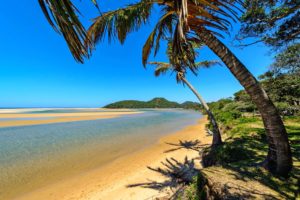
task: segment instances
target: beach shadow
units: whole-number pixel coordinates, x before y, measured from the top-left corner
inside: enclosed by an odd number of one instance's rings
[[[276,191],[287,199],[294,199],[299,197],[300,191],[300,167],[299,163],[300,151],[300,144],[299,140],[300,132],[300,126],[286,126],[291,146],[294,163],[293,169],[290,173],[288,178],[279,177],[270,173],[266,172],[265,170],[260,167],[248,167],[244,164],[234,163],[233,164],[222,166],[229,169],[235,172],[234,174],[235,178],[241,180],[250,179],[254,179],[258,181],[262,184]],[[252,159],[257,162],[259,160],[264,160],[260,155],[254,154]],[[257,150],[262,151],[258,148],[262,145],[257,144],[250,146],[252,150]],[[265,138],[257,139],[262,143],[266,143]],[[257,133],[262,133],[265,131],[263,130]]]
[[[195,164],[194,159],[189,160],[186,156],[183,162],[181,162],[173,158],[167,159],[164,160],[166,161],[161,162],[163,166],[162,168],[160,167],[155,168],[148,166],[147,168],[150,170],[160,174],[161,175],[166,179],[162,182],[158,182],[153,180],[149,180],[146,182],[127,185],[128,188],[137,187],[149,188],[152,189],[157,190],[161,192],[165,189],[171,189],[173,196],[168,198],[171,199],[177,196],[180,191],[182,191],[183,187],[193,182],[193,177],[197,175],[199,172],[199,170],[195,168]]]
[[[201,145],[201,142],[198,140],[188,140],[190,141],[184,140],[186,141],[178,140],[180,141],[176,144],[172,143],[167,143],[166,141],[166,145],[167,144],[174,147],[174,148],[164,151],[164,153],[168,153],[182,149],[193,150],[199,152],[204,148],[210,145]]]
[[[262,168],[256,163],[260,163],[266,156],[263,152],[267,152],[268,149],[265,132],[263,128],[247,128],[247,133],[250,130],[257,134],[247,135],[243,135],[238,138],[230,138],[218,151],[216,155],[219,159],[218,165],[226,169],[231,170],[229,174],[233,176],[235,180],[240,180],[246,182],[249,180],[254,180],[275,191],[286,199],[296,199],[300,193],[300,167],[299,163],[300,151],[300,144],[299,140],[300,132],[300,126],[290,126],[286,126],[287,129],[294,161],[294,166],[288,178],[285,178],[274,175]],[[274,197],[270,196],[266,196],[265,199],[277,199]],[[212,174],[217,172],[213,169]],[[207,167],[206,170],[210,170]]]

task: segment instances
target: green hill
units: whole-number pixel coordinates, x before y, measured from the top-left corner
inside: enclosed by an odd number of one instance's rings
[[[181,106],[183,109],[187,109],[200,110],[201,109],[201,105],[199,103],[190,101],[187,101],[183,103],[182,102]]]
[[[147,101],[128,100],[120,101],[104,106],[104,108],[175,108],[194,109],[199,109],[200,105],[200,104],[193,102],[185,102],[182,104],[180,104],[176,102],[168,101],[167,99],[163,98],[154,98],[153,100]]]

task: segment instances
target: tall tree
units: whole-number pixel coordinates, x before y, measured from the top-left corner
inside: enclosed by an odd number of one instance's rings
[[[271,99],[274,101],[282,115],[293,115],[299,112],[300,110],[300,78],[299,73],[291,73],[281,74],[277,75],[270,71],[258,77],[261,79],[261,83],[265,89],[270,95]]]
[[[254,37],[257,41],[262,41],[268,45],[278,48],[278,47],[285,46],[290,43],[300,39],[300,0],[268,0],[264,1],[258,0],[245,0],[244,6],[246,9],[246,11],[241,18],[242,22],[242,27],[239,35],[241,39],[249,37]]]
[[[155,72],[155,76],[159,76],[166,73],[168,71],[172,71],[176,72],[176,77],[177,83],[181,82],[189,87],[189,88],[196,96],[204,108],[213,127],[213,137],[212,146],[214,147],[218,146],[222,144],[222,139],[220,131],[216,120],[214,116],[206,102],[202,97],[200,94],[192,85],[187,79],[185,75],[186,74],[186,70],[181,66],[177,66],[177,67],[169,63],[165,62],[149,62],[150,65],[152,65],[156,66]],[[196,68],[197,67],[210,67],[218,63],[219,62],[213,61],[202,61],[204,62],[199,62],[195,63]]]
[[[117,10],[104,13],[95,19],[88,31],[87,45],[85,46],[91,50],[94,48],[94,44],[102,40],[107,35],[109,39],[116,37],[123,43],[129,33],[138,29],[150,20],[150,14],[152,9],[155,4],[161,8],[162,15],[158,21],[146,42],[143,51],[143,64],[145,65],[152,49],[154,49],[154,55],[158,52],[160,40],[171,35],[173,44],[173,51],[180,59],[181,65],[190,66],[193,71],[194,54],[184,55],[185,49],[190,47],[186,41],[196,40],[201,41],[211,49],[224,63],[245,89],[260,112],[264,123],[269,145],[268,155],[263,164],[263,166],[271,171],[280,175],[286,176],[292,168],[292,162],[291,151],[285,127],[276,108],[266,93],[255,78],[238,58],[231,52],[229,48],[222,43],[218,37],[223,37],[222,33],[228,33],[232,20],[235,21],[238,17],[238,11],[242,0],[144,0],[139,2]]]
[[[271,71],[275,73],[276,75],[289,73],[290,74],[296,74],[300,75],[300,43],[296,43],[291,45],[277,55],[275,56],[275,60],[273,64],[271,66]]]

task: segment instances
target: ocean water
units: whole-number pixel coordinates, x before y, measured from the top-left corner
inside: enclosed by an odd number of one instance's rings
[[[126,115],[117,118],[50,124],[28,126],[0,128],[0,199],[9,199],[51,183],[54,183],[67,177],[95,168],[100,167],[118,158],[146,147],[157,141],[161,136],[181,129],[188,125],[195,124],[197,120],[201,117],[200,113],[192,111],[174,110],[144,110],[144,113],[131,115]]]

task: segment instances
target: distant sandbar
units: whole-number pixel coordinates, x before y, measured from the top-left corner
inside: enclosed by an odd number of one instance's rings
[[[5,109],[0,112],[0,127],[22,126],[31,125],[45,124],[56,123],[69,122],[80,121],[91,120],[104,119],[120,117],[120,116],[125,115],[138,114],[143,112],[137,111],[131,111],[127,109],[117,110],[99,109],[98,112],[95,108],[92,112],[88,112],[84,108],[84,112],[80,112],[81,110],[77,108],[78,112],[58,113],[60,112],[54,113],[26,113],[29,109],[26,109],[26,112],[24,112],[24,109],[15,109],[11,110]],[[35,109],[30,109],[32,111]]]

